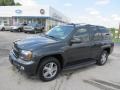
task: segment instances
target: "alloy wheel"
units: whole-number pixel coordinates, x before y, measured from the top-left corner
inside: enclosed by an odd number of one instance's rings
[[[57,73],[58,68],[56,63],[52,62],[49,62],[51,63],[47,63],[44,67],[43,70],[43,74],[44,78],[45,78],[49,79],[54,77]]]
[[[107,54],[105,53],[104,52],[101,56],[101,63],[104,64],[107,60]]]

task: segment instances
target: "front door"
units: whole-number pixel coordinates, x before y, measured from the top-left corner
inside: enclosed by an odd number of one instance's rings
[[[79,41],[80,39],[80,42],[74,43],[73,42],[71,46],[70,44],[68,51],[67,50],[68,58],[69,62],[75,62],[79,61],[83,62],[90,58],[91,58],[91,46],[92,44],[90,40],[90,35],[88,29],[84,27],[85,28],[79,28],[73,35],[73,36],[72,40],[76,40]]]

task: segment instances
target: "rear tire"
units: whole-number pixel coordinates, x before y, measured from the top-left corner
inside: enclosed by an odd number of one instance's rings
[[[103,66],[102,65],[106,64],[106,63],[108,59],[108,52],[104,50],[101,54],[98,60],[97,61],[97,65]]]
[[[21,32],[21,29],[19,27],[18,32]]]
[[[1,31],[5,31],[5,28],[2,28]]]
[[[35,30],[34,33],[35,34],[38,32]]]
[[[60,63],[56,58],[52,57],[47,57],[49,58],[44,58],[41,63],[38,70],[38,76],[41,80],[46,82],[49,81],[53,80],[57,77],[61,70]]]
[[[24,33],[27,33],[25,30]]]

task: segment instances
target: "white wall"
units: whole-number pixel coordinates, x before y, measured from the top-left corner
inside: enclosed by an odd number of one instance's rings
[[[68,22],[68,18],[60,12],[53,8],[49,6],[0,6],[0,17],[5,17],[20,16],[25,16],[38,17],[42,16],[47,17],[51,17],[55,19],[63,21]],[[40,11],[40,9],[44,9],[45,10],[45,14],[41,14]],[[18,10],[22,12],[18,13],[15,11]]]
[[[0,17],[7,17],[18,16],[47,16],[48,18],[49,14],[49,6],[0,6]],[[44,9],[45,10],[45,14],[43,15],[40,13],[40,9]],[[16,10],[20,10],[22,12],[18,13],[16,12]]]
[[[63,14],[55,9],[51,7],[49,8],[50,10],[49,9],[50,13],[49,11],[50,15],[50,16],[56,19],[67,22],[69,21],[69,18],[67,17]]]

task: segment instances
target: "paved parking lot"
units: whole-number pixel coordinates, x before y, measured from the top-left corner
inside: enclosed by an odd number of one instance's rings
[[[9,63],[8,56],[10,50],[12,46],[12,42],[18,39],[21,39],[27,37],[35,35],[33,34],[16,33],[12,33],[8,31],[9,32],[0,32],[0,90],[120,90],[120,46],[118,45],[116,45],[114,51],[112,55],[110,55],[108,63],[104,66],[100,66],[94,65],[80,69],[75,70],[71,70],[62,72],[60,76],[55,80],[50,82],[43,82],[39,80],[35,77],[31,77],[27,76],[23,73],[20,72]]]

